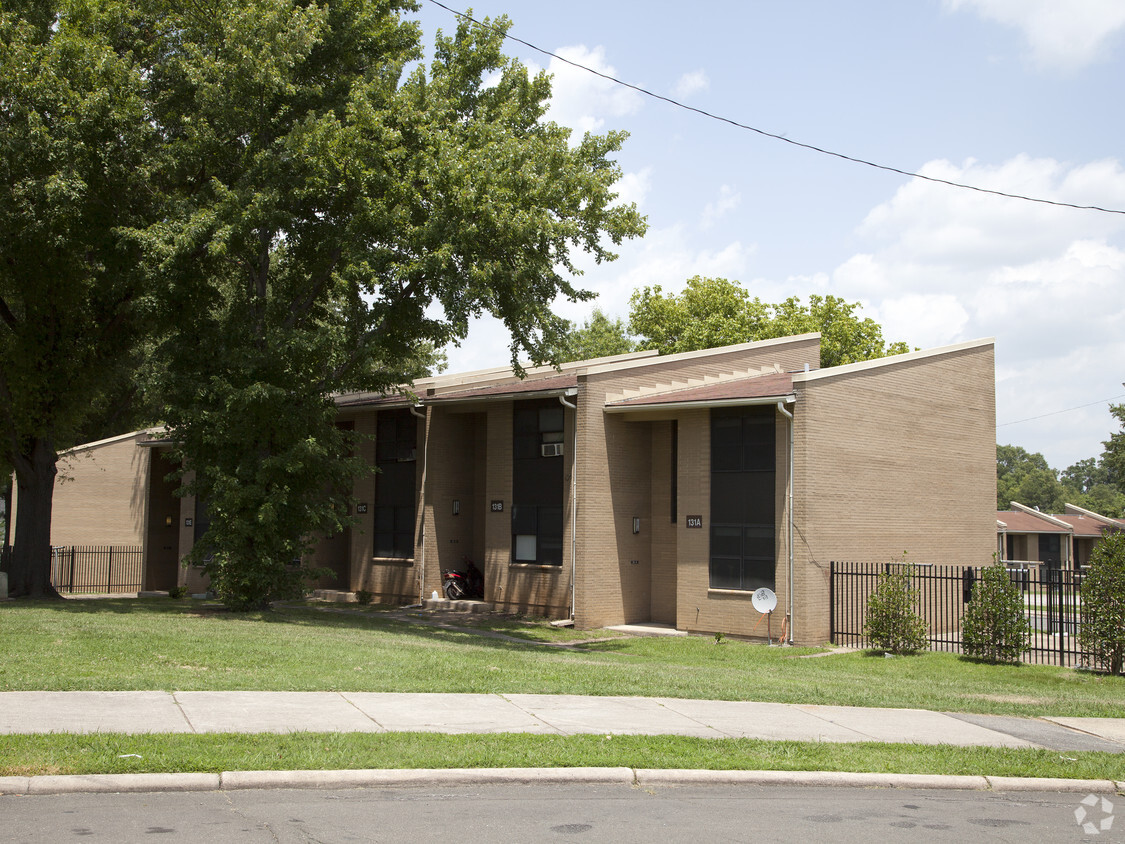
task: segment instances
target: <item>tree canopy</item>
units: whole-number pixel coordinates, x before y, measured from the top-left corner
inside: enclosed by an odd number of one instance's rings
[[[615,131],[570,142],[570,131],[545,119],[551,82],[501,54],[506,18],[440,35],[425,67],[412,0],[243,0],[107,2],[58,1],[5,5],[0,74],[0,133],[5,179],[0,207],[0,434],[21,482],[35,454],[39,492],[20,490],[16,546],[34,547],[38,579],[45,581],[55,454],[108,402],[106,384],[144,384],[176,444],[187,490],[206,502],[211,528],[197,555],[231,605],[257,605],[295,585],[290,564],[316,532],[331,532],[346,520],[346,503],[326,493],[359,468],[334,420],[332,394],[349,390],[390,390],[441,360],[435,351],[464,338],[472,317],[491,312],[511,331],[511,359],[545,360],[559,346],[567,325],[550,310],[556,297],[589,298],[575,283],[574,250],[612,261],[614,245],[645,230],[635,206],[618,203],[612,187],[621,174],[612,157],[625,137]]]
[[[821,364],[824,368],[910,351],[904,342],[887,343],[882,336],[882,328],[870,318],[860,318],[856,313],[862,306],[834,296],[810,295],[805,305],[799,297],[791,297],[780,303],[768,304],[751,295],[739,284],[726,279],[695,276],[688,280],[682,294],[664,293],[660,285],[639,289],[631,296],[629,330],[638,337],[637,348],[656,348],[661,355],[814,332],[821,333]]]
[[[347,521],[346,502],[324,491],[344,487],[360,462],[346,458],[350,445],[334,424],[333,392],[393,389],[416,374],[420,345],[438,348],[465,337],[470,318],[487,311],[501,319],[512,335],[511,354],[541,361],[557,348],[567,325],[550,311],[556,296],[582,300],[590,295],[572,285],[572,249],[585,250],[601,262],[615,257],[608,247],[644,231],[634,206],[616,204],[612,186],[621,173],[611,159],[624,135],[588,135],[571,147],[568,130],[545,120],[550,82],[501,54],[506,18],[481,26],[462,23],[451,36],[439,35],[429,67],[409,65],[420,58],[417,28],[400,14],[414,5],[403,0],[336,0],[316,6],[285,0],[217,0],[205,9],[178,3],[153,76],[152,109],[166,139],[169,168],[163,175],[178,215],[160,231],[161,275],[169,281],[168,305],[183,317],[158,348],[158,387],[188,490],[206,502],[211,521],[207,537],[193,553],[221,597],[234,607],[252,607],[292,591],[303,573],[287,565],[307,549],[314,534],[334,533]]]
[[[1100,459],[1090,458],[1079,461],[1061,472],[1051,468],[1042,453],[1030,453],[1021,447],[1009,445],[997,445],[997,510],[1008,510],[1012,501],[1050,513],[1062,513],[1067,502],[1110,517],[1120,517],[1125,514],[1125,490],[1110,482],[1110,475],[1105,466],[1105,452]]]
[[[602,357],[626,354],[637,350],[635,341],[629,336],[627,327],[620,318],[611,319],[596,307],[591,317],[580,326],[571,325],[557,358],[560,362],[565,361],[586,360]]]
[[[14,3],[0,13],[0,340],[0,471],[15,470],[18,506],[10,589],[14,595],[54,594],[49,579],[49,528],[58,450],[103,433],[133,393],[131,374],[151,311],[141,233],[157,213],[158,199],[152,189],[157,134],[146,109],[142,75],[134,56],[113,39],[110,8],[78,4],[57,10],[48,3]]]

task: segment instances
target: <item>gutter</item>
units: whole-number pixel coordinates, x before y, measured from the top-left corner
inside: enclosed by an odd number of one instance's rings
[[[423,459],[420,500],[421,520],[421,553],[419,591],[419,603],[423,603],[425,599],[425,570],[426,528],[425,503],[428,455],[428,414],[417,411],[420,405],[412,405],[409,409],[412,415],[423,420],[424,427]]]
[[[788,641],[791,646],[795,640],[793,631],[795,606],[794,593],[795,580],[794,571],[794,552],[793,545],[794,527],[793,523],[794,509],[794,419],[793,414],[786,410],[784,401],[777,401],[777,410],[788,419],[787,431],[788,461],[787,486],[787,505],[788,511],[787,518],[788,586]]]
[[[572,510],[571,514],[572,532],[572,568],[570,590],[571,594],[570,607],[570,618],[573,622],[575,615],[576,560],[577,489],[577,472],[578,468],[577,451],[577,441],[578,423],[577,404],[566,401],[567,396],[577,396],[576,388],[573,392],[568,391],[565,395],[558,396],[561,405],[574,411],[574,425],[572,441]]]

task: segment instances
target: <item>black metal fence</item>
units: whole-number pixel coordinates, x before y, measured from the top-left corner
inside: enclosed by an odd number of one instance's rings
[[[1023,593],[1030,645],[1023,655],[1023,662],[1067,666],[1089,664],[1089,655],[1081,650],[1077,639],[1081,623],[1081,573],[1036,564],[1009,566],[1008,573]],[[962,653],[961,622],[981,572],[981,567],[906,565],[912,572],[912,582],[916,595],[916,612],[927,622],[929,650]],[[868,598],[874,590],[880,572],[902,568],[904,564],[882,563],[831,562],[830,571],[830,626],[832,643],[863,648],[866,644],[864,628]]]
[[[60,546],[52,548],[51,582],[60,593],[121,593],[138,592],[142,589],[143,577],[143,556],[141,546]]]

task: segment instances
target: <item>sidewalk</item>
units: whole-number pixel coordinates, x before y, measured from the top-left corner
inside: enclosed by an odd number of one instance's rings
[[[0,692],[0,734],[64,732],[68,733],[359,732],[530,733],[560,735],[591,734],[666,734],[697,737],[834,742],[888,742],[1084,751],[1125,752],[1125,718],[1022,718],[913,710],[662,698],[511,694],[429,694],[350,692],[139,692]],[[610,774],[600,769],[505,771],[229,772],[221,775],[187,774],[0,778],[0,793],[59,793],[67,791],[200,789],[247,787],[343,787],[373,784],[457,781],[602,781]],[[1117,791],[1125,785],[1108,781],[1026,780],[1003,778],[771,772],[643,772],[652,781],[779,782],[862,786]],[[638,780],[642,772],[612,769],[612,778]]]
[[[117,692],[29,692],[0,692],[0,733],[97,732],[132,733],[293,732],[371,732],[412,731],[455,733],[622,734],[667,734],[698,737],[839,742],[865,741],[1125,752],[1125,718],[1027,718],[935,712],[920,710],[660,698],[516,694],[431,694],[352,692],[145,691]]]

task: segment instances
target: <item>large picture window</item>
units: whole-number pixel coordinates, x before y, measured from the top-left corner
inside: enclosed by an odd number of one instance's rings
[[[374,509],[374,556],[386,558],[412,558],[414,554],[414,536],[416,484],[417,419],[406,409],[378,411],[376,432],[376,489]]]
[[[564,409],[557,400],[517,402],[513,414],[513,496],[512,519],[512,561],[517,563],[561,566],[563,553],[563,455]]]
[[[775,420],[772,406],[711,410],[711,493],[710,586],[717,589],[752,590],[775,586],[775,535],[776,531],[775,482]]]

